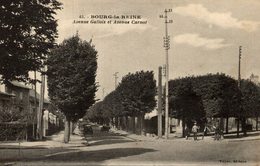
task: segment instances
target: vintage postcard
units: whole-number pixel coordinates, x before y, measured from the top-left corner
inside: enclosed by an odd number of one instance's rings
[[[260,135],[258,118],[260,114],[260,0],[94,0],[43,0],[33,1],[13,0],[9,2],[0,2],[1,23],[0,56],[1,65],[0,74],[1,78],[0,99],[0,164],[7,165],[255,165],[260,165]],[[33,79],[39,80],[36,84]]]

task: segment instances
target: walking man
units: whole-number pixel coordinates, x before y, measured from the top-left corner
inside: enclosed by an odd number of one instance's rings
[[[197,133],[199,129],[199,128],[196,123],[197,122],[195,122],[192,128],[193,136],[194,136],[194,140],[197,140]]]
[[[206,125],[208,124],[205,124],[203,132],[202,140],[203,140],[205,135],[207,135],[207,134],[210,130],[208,126]]]

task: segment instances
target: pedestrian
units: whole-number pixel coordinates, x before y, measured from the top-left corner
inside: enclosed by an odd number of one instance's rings
[[[220,129],[218,124],[215,125],[217,126],[213,126],[213,127],[215,131],[214,136],[214,140],[219,140],[220,138]]]
[[[190,137],[190,132],[188,127],[186,125],[184,132],[186,140],[188,140],[189,135]]]
[[[197,135],[199,128],[197,125],[197,123],[195,122],[192,128],[193,136],[194,136],[194,140],[197,140]]]
[[[205,124],[203,132],[202,140],[203,140],[205,135],[207,135],[207,134],[209,130],[208,126],[206,125],[208,124]]]
[[[220,131],[220,139],[224,139],[224,132],[221,128]]]

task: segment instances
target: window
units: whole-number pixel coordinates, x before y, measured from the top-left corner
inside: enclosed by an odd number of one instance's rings
[[[23,98],[23,92],[20,92],[19,95],[20,100],[24,99]]]

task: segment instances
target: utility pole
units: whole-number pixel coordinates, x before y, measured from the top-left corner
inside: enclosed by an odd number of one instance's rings
[[[162,68],[160,65],[159,69],[158,80],[158,137],[161,138],[162,138]]]
[[[34,82],[35,80],[34,85],[34,101],[33,116],[33,138],[35,139],[36,138],[35,129],[35,118],[36,120],[35,116],[36,114],[37,116],[36,117],[38,117],[37,105],[37,99],[36,84],[37,84],[36,77],[36,69],[34,72]]]
[[[168,94],[169,86],[168,88],[169,74],[169,70],[168,55],[168,51],[170,48],[170,36],[168,34],[168,23],[172,23],[173,22],[172,20],[168,20],[167,14],[168,12],[172,12],[172,9],[165,9],[164,14],[165,15],[160,15],[160,18],[164,18],[165,20],[165,31],[164,44],[166,59],[165,70],[166,80],[165,85],[166,91],[165,108],[165,138],[168,139],[169,131],[169,113]]]
[[[241,72],[241,62],[242,50],[242,46],[239,46],[239,57],[238,70],[238,87],[241,88],[241,75],[240,70]]]
[[[241,72],[240,74],[241,68],[241,62],[242,50],[242,46],[239,46],[239,55],[238,70],[238,88],[241,89]],[[237,137],[239,137],[239,133],[240,123],[239,124],[240,120],[240,112],[239,115],[237,119]],[[240,108],[239,113],[241,110],[241,104],[240,106],[239,110]]]
[[[116,72],[113,74],[115,81],[115,90],[117,86],[117,82],[118,76],[117,77],[118,72]]]
[[[41,86],[39,100],[39,105],[37,120],[37,135],[39,140],[42,140],[43,136],[43,127],[42,123],[43,111],[44,95],[45,89],[45,75],[43,74],[41,76]],[[45,66],[43,69],[43,73],[45,71]]]

